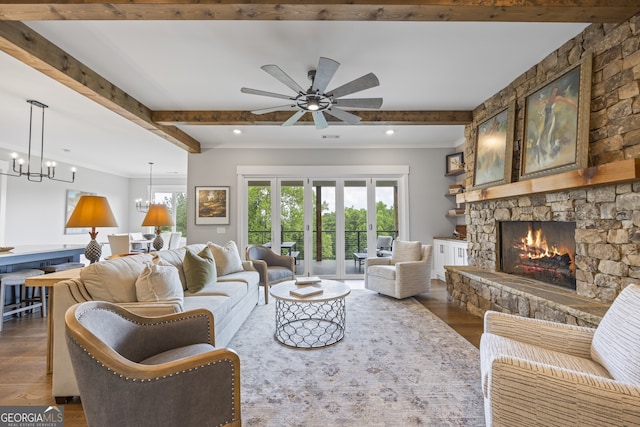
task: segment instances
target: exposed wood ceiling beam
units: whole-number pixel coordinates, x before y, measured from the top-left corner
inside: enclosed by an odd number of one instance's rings
[[[292,111],[283,111],[257,115],[247,111],[154,111],[151,118],[157,123],[165,125],[231,125],[235,126],[248,125],[280,125],[288,119],[293,113]],[[354,111],[362,120],[359,124],[368,125],[465,125],[472,122],[472,111]],[[305,114],[297,123],[308,125],[313,125],[313,120],[311,114]],[[327,115],[327,121],[333,124],[340,124],[344,123]]]
[[[152,111],[147,107],[58,47],[21,22],[0,22],[0,49],[8,54],[112,111],[137,124],[147,130],[192,153],[200,153],[200,143],[176,127],[160,125],[153,122],[151,118]]]
[[[305,1],[257,0],[250,2],[235,0],[114,0],[105,1],[95,0],[67,0],[61,1],[39,0],[0,0],[0,20],[298,20],[373,21],[475,21],[498,22],[563,22],[612,23],[621,22],[640,12],[640,6],[637,0],[411,0],[309,0]]]

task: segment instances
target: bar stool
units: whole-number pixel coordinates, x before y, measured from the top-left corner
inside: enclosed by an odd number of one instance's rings
[[[41,307],[41,316],[46,318],[46,292],[45,287],[39,287],[39,297],[34,296],[26,301],[24,288],[25,280],[28,277],[43,275],[44,271],[37,269],[23,269],[12,272],[0,274],[0,331],[2,331],[2,327],[5,315],[9,315],[19,313]],[[10,309],[5,312],[5,294],[7,286],[19,286],[21,298],[19,303],[6,305]]]

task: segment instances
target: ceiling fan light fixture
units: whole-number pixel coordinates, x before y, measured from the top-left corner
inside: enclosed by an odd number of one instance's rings
[[[309,98],[307,106],[307,109],[310,111],[318,111],[320,107],[320,106],[317,99],[315,98]]]

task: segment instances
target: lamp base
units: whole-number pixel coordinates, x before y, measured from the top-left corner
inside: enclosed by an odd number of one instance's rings
[[[153,246],[156,251],[160,251],[163,247],[164,246],[164,242],[159,233],[154,240],[153,242]]]
[[[101,246],[95,239],[91,239],[88,245],[86,246],[84,254],[87,259],[92,263],[99,261],[102,251]]]

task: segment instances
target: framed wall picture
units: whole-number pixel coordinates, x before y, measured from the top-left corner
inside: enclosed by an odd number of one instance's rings
[[[230,187],[195,187],[195,208],[196,216],[195,221],[196,225],[229,224],[229,195]]]
[[[96,195],[96,193],[91,192],[87,192],[75,190],[66,190],[65,224],[67,223],[81,196],[86,195]],[[92,230],[89,228],[65,228],[65,234],[85,234],[90,232]]]
[[[464,172],[464,155],[461,151],[456,153],[452,154],[446,156],[446,175],[452,175]]]
[[[513,143],[515,124],[515,101],[511,101],[509,106],[478,125],[476,132],[475,157],[473,172],[473,188],[482,188],[511,182]]]
[[[557,77],[525,96],[525,119],[520,174],[522,180],[586,167],[588,160],[588,149],[590,106],[592,73],[592,57],[589,53],[579,63],[567,69]]]

